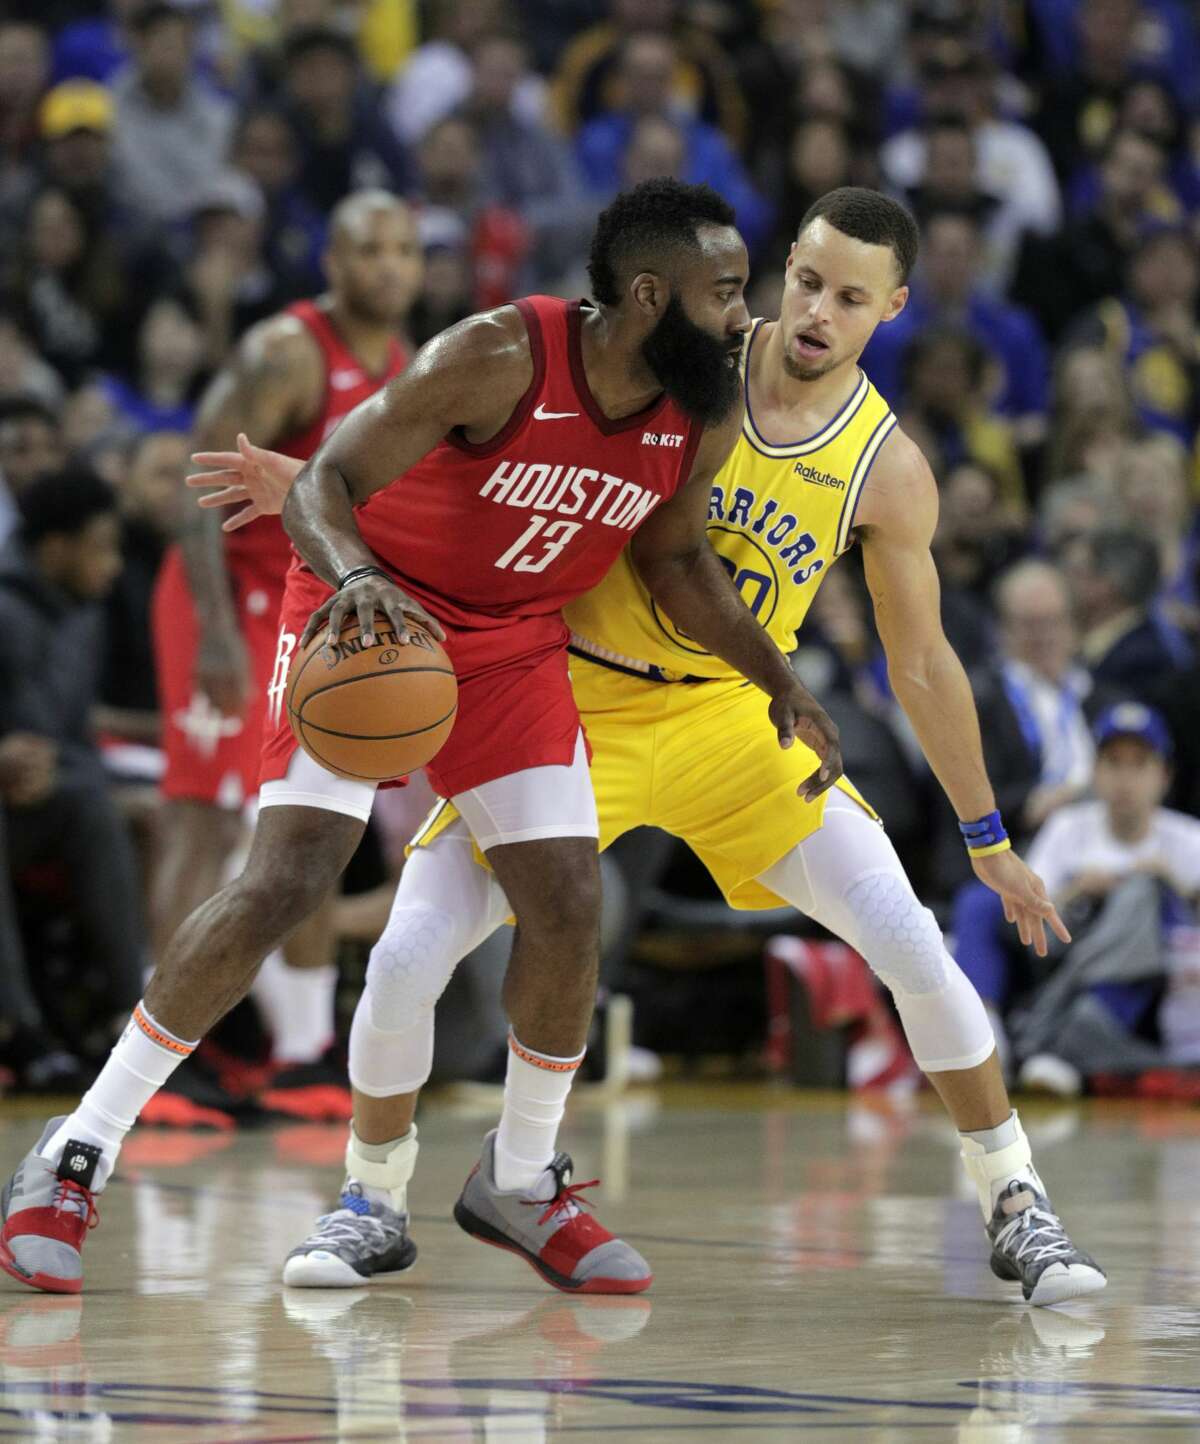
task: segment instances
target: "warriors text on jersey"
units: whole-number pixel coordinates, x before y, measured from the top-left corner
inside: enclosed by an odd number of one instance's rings
[[[753,614],[785,653],[795,648],[795,635],[830,564],[851,545],[855,509],[875,458],[897,420],[861,371],[857,385],[843,408],[815,435],[785,446],[765,442],[755,427],[752,404],[748,394],[742,436],[714,482],[709,507],[708,538]],[[735,676],[727,664],[703,650],[661,613],[626,556],[594,590],[567,608],[567,622],[588,648],[641,671],[653,666],[668,675]],[[763,324],[759,321],[747,340],[745,370]]]
[[[543,296],[515,303],[527,328],[534,375],[502,431],[478,446],[453,432],[414,466],[355,510],[361,537],[403,588],[443,624],[460,686],[459,714],[451,737],[427,773],[446,796],[529,766],[570,763],[580,727],[567,679],[563,606],[600,582],[640,525],[688,479],[703,429],[664,394],[640,413],[614,421],[603,414],[588,385],[582,355],[582,305]],[[327,585],[299,563],[289,573],[277,667],[280,699],[288,655],[308,616],[330,595]],[[262,780],[284,776],[294,746],[286,719],[276,706],[263,758]]]

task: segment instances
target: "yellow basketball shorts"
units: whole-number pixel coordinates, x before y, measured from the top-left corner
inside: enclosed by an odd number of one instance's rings
[[[758,688],[736,679],[696,683],[647,681],[573,655],[570,666],[573,689],[592,749],[591,775],[598,808],[601,851],[630,829],[645,825],[658,827],[684,840],[705,865],[732,907],[747,909],[777,907],[783,901],[755,879],[822,825],[825,798],[807,803],[796,790],[820,766],[817,755],[800,741],[783,750],[768,716],[768,699]],[[418,845],[430,842],[457,814],[448,805],[419,836]],[[836,784],[875,817],[873,810],[845,778]]]

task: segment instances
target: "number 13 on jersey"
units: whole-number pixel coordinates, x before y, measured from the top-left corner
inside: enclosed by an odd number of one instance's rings
[[[494,564],[496,568],[527,572],[542,572],[558,557],[580,529],[580,523],[562,520],[550,521],[544,515],[535,515],[526,529],[513,544]],[[542,549],[540,554],[536,552],[529,553],[525,549],[536,540]]]

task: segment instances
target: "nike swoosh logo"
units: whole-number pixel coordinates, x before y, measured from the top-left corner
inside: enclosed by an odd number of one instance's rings
[[[341,369],[332,372],[329,379],[331,387],[336,390],[343,390],[350,389],[361,384],[364,378],[363,373],[355,369]]]
[[[541,420],[561,419],[573,417],[577,417],[580,413],[570,412],[564,412],[562,413],[545,411],[543,405],[540,403],[533,413],[534,419]]]

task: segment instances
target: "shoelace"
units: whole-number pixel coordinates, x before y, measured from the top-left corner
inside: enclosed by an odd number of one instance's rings
[[[1067,1236],[1058,1215],[1035,1204],[1019,1213],[996,1234],[995,1246],[1004,1251],[1018,1234],[1025,1234],[1016,1244],[1014,1251],[1017,1262],[1024,1262],[1026,1254],[1031,1254],[1030,1262],[1052,1261],[1078,1252]]]
[[[73,1213],[85,1221],[85,1226],[89,1229],[93,1228],[99,1223],[99,1214],[94,1202],[93,1193],[72,1179],[60,1179],[55,1192],[53,1206],[57,1211]]]
[[[597,1186],[600,1182],[599,1178],[585,1182],[566,1186],[545,1206],[544,1211],[538,1220],[538,1226],[542,1226],[559,1212],[568,1211],[568,1217],[572,1217],[579,1212],[580,1203],[592,1208],[591,1201],[577,1197],[582,1190]],[[542,1200],[522,1200],[527,1206],[536,1207],[542,1204]]]
[[[354,1251],[363,1252],[388,1246],[393,1242],[397,1230],[388,1228],[380,1219],[368,1214],[360,1214],[348,1208],[344,1208],[318,1218],[313,1238],[324,1244],[332,1244],[335,1248],[341,1246],[351,1246]]]

